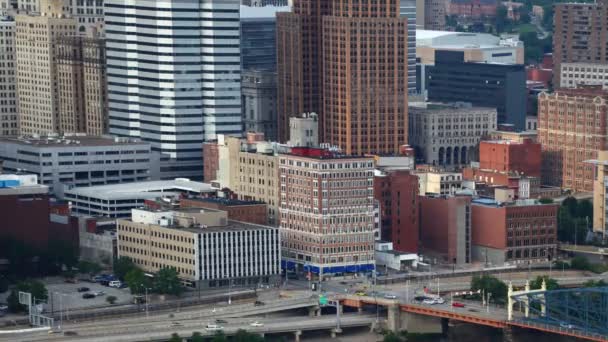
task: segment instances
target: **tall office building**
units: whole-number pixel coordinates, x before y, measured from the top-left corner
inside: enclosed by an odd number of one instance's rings
[[[372,157],[353,157],[338,155],[326,150],[303,147],[293,147],[290,154],[279,155],[280,197],[280,226],[283,262],[286,269],[299,268],[321,276],[330,273],[350,273],[374,270],[374,193],[373,189],[374,163]]]
[[[15,20],[8,19],[0,19],[0,136],[19,135],[18,126],[17,97],[16,92],[15,63]]]
[[[417,0],[400,0],[400,16],[406,18],[407,18],[407,34],[408,38],[407,51],[408,92],[411,93],[416,93],[416,29],[418,24],[417,21]]]
[[[587,86],[576,89],[561,89],[552,94],[542,93],[538,96],[538,138],[542,148],[541,152],[542,162],[541,172],[543,184],[557,186],[575,191],[593,191],[594,173],[594,166],[584,162],[588,160],[597,159],[599,151],[608,150],[608,137],[606,133],[608,125],[608,91],[602,90],[601,86]]]
[[[152,0],[108,0],[105,4],[108,95],[110,133],[118,136],[137,137],[152,143],[154,151],[161,153],[161,178],[172,178],[179,176],[200,178],[202,166],[200,149],[203,141],[216,139],[218,134],[240,135],[242,130],[241,121],[239,0],[208,0],[163,2]]]
[[[103,9],[104,5],[104,0],[63,0],[65,1],[69,1],[69,6],[72,16],[77,20],[79,33],[86,31],[87,27],[103,27],[104,19],[104,13]]]
[[[57,83],[59,108],[59,123],[61,132],[82,132],[88,135],[99,135],[106,134],[108,130],[108,124],[106,92],[105,40],[99,37],[67,36],[55,39],[55,52],[56,74],[55,79]]]
[[[608,1],[604,0],[599,0],[594,3],[559,3],[555,4],[553,44],[554,77],[553,84],[559,85],[561,64],[578,62],[583,63],[595,63],[599,64],[608,62],[608,38],[608,25],[605,24],[608,17]]]
[[[251,69],[276,70],[277,58],[276,35],[276,13],[289,10],[288,6],[268,6],[262,7],[240,6],[241,50],[241,68],[244,70]]]
[[[356,4],[346,0],[330,1],[294,1],[293,12],[278,14],[278,75],[279,129],[281,141],[286,141],[283,130],[287,131],[288,117],[304,112],[319,112],[321,123],[322,141],[341,147],[346,154],[397,154],[400,146],[407,142],[407,51],[408,43],[406,18],[400,18],[399,2],[362,1]]]
[[[76,23],[74,19],[65,16],[62,0],[42,0],[40,7],[41,15],[29,13],[16,15],[16,60],[17,88],[20,134],[40,134],[60,132],[58,93],[58,87],[55,77],[56,68],[54,51],[55,41],[58,37],[75,35],[76,31]]]

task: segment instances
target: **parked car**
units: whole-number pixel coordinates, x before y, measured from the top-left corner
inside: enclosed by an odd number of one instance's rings
[[[113,280],[108,283],[109,288],[110,287],[119,288],[122,286],[122,282],[118,280]]]
[[[97,297],[94,294],[90,293],[84,293],[82,296],[83,299],[91,299]]]
[[[465,307],[465,304],[458,302],[453,302],[452,305],[454,307],[462,308]]]
[[[207,324],[207,325],[205,329],[209,331],[218,331],[223,330],[223,327],[220,326],[216,324]]]
[[[255,301],[254,306],[261,306],[265,305],[265,303],[261,301]]]
[[[80,287],[76,290],[79,292],[88,292],[90,289],[87,287]]]
[[[576,326],[572,324],[570,324],[566,322],[560,322],[559,324],[561,328],[568,329],[576,329]]]
[[[422,301],[423,304],[432,305],[437,304],[435,300],[430,298],[427,298]]]
[[[228,322],[226,320],[220,319],[216,319],[215,322],[219,324],[227,324]]]
[[[360,296],[366,296],[366,293],[362,291],[357,291],[355,294],[355,295]]]
[[[105,292],[103,291],[97,291],[93,293],[95,296],[104,296],[105,294]]]
[[[65,331],[64,334],[64,336],[76,336],[78,335],[77,332],[73,331]]]
[[[259,322],[256,321],[256,322],[251,323],[250,325],[253,327],[263,327],[264,325],[263,323]]]
[[[397,299],[397,296],[393,294],[385,294],[384,297],[386,299]]]
[[[74,278],[66,278],[65,281],[65,283],[73,283],[73,284],[77,282],[78,281]]]

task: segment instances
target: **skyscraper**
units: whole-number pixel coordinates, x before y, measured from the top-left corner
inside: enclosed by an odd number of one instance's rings
[[[416,93],[416,38],[417,16],[417,0],[400,0],[400,16],[406,18],[407,18],[407,34],[408,38],[407,53],[408,89],[409,93]]]
[[[154,151],[161,153],[161,178],[170,178],[180,176],[200,178],[202,165],[200,149],[202,141],[215,139],[217,134],[240,135],[242,130],[241,123],[239,0],[208,0],[163,2],[154,0],[108,0],[105,5],[109,116],[110,120],[110,133],[120,136],[137,137],[152,144]]]
[[[608,41],[606,38],[608,34],[608,26],[605,24],[608,17],[608,1],[604,0],[600,0],[594,3],[559,3],[555,4],[553,44],[554,77],[553,84],[560,85],[560,75],[561,63],[581,62],[582,63],[608,63]]]
[[[5,19],[0,19],[0,136],[18,135],[18,127],[16,86],[15,71],[15,20]]]
[[[361,154],[365,153],[388,154],[397,153],[400,145],[407,142],[407,91],[408,87],[407,60],[408,42],[407,19],[400,17],[399,3],[395,1],[377,1],[367,0],[356,3],[349,1],[294,1],[293,12],[278,14],[278,90],[280,140],[285,141],[287,118],[303,112],[315,112],[320,114],[322,141],[341,147],[346,154]]]
[[[20,134],[40,134],[60,132],[58,89],[55,79],[55,58],[54,53],[55,41],[58,37],[76,35],[76,22],[73,18],[65,17],[62,0],[47,0],[40,3],[42,15],[26,14],[17,14],[16,19],[16,33],[15,37],[16,49],[16,60],[17,88]]]

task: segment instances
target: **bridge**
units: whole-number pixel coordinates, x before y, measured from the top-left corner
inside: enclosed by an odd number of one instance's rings
[[[435,333],[442,333],[442,320],[451,320],[503,329],[510,336],[512,328],[524,328],[600,342],[608,342],[608,287],[568,289],[547,291],[545,283],[539,290],[531,290],[528,282],[523,291],[514,291],[513,285],[509,283],[507,308],[492,307],[468,301],[458,301],[466,304],[462,307],[454,307],[451,301],[438,305],[427,305],[420,303],[404,303],[399,301],[364,296],[338,295],[339,299],[345,306],[358,308],[360,310],[366,306],[375,305],[386,307],[388,311],[387,325],[389,329],[395,331],[406,330],[410,332]],[[522,312],[513,310],[518,304]]]

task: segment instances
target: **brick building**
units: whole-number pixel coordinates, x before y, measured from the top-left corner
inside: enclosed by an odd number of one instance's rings
[[[534,200],[518,201],[512,204],[500,205],[492,200],[482,199],[473,200],[471,205],[472,217],[472,231],[473,259],[487,264],[500,265],[507,263],[514,264],[531,261],[546,261],[549,255],[553,258],[556,254],[557,240],[557,215],[559,204],[540,204]]]
[[[471,196],[445,196],[433,197],[421,196],[419,200],[420,202],[420,242],[423,253],[428,256],[433,256],[439,259],[442,263],[457,264],[471,263],[471,214],[470,210]]]
[[[407,17],[400,17],[399,1],[382,2],[368,1],[356,3],[344,0],[333,1],[317,0],[312,1],[296,0],[291,13],[277,13],[278,83],[278,118],[279,141],[288,141],[288,117],[305,112],[317,112],[320,117],[321,141],[341,147],[346,154],[397,154],[400,146],[407,143],[407,101],[408,79],[407,65],[408,41]]]
[[[219,169],[219,146],[216,140],[213,142],[207,142],[203,143],[203,165],[204,163],[203,172],[203,182],[209,183],[217,179],[217,173]]]
[[[593,3],[556,3],[554,7],[554,30],[553,38],[554,80],[553,85],[561,85],[560,75],[561,63],[567,63],[580,62],[600,64],[604,64],[608,62],[608,54],[607,43],[608,27],[605,23],[608,9],[608,4],[606,0],[600,0]]]
[[[462,17],[473,18],[475,19],[485,17],[495,17],[498,5],[498,1],[494,0],[450,0],[448,8],[448,15],[454,15]]]
[[[312,148],[294,147],[290,154],[279,154],[280,204],[280,223],[283,266],[288,269],[303,269],[315,274],[367,272],[374,269],[374,238],[373,157],[356,157],[339,155],[327,150]]]
[[[183,208],[203,208],[227,211],[228,219],[238,221],[256,224],[262,224],[264,225],[268,223],[267,206],[264,202],[238,200],[234,199],[209,197],[210,198],[184,198],[180,199],[180,206]]]
[[[538,135],[542,148],[542,177],[543,184],[558,186],[576,191],[593,191],[593,165],[584,163],[585,160],[596,159],[598,151],[607,149],[608,103],[608,91],[602,90],[601,86],[587,86],[576,89],[560,89],[551,94],[541,93],[538,99]]]
[[[374,180],[374,197],[380,204],[381,238],[383,240],[392,242],[394,250],[401,252],[414,253],[418,252],[419,229],[418,214],[418,196],[419,190],[418,177],[408,171],[400,170],[394,171],[377,171]]]
[[[528,139],[523,142],[516,142],[505,140],[495,141],[481,141],[479,148],[479,160],[480,168],[510,173],[522,174],[535,177],[540,177],[541,165],[541,145]]]

